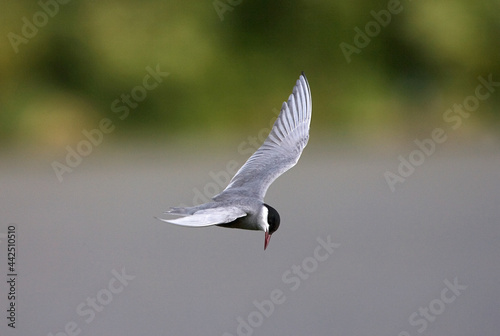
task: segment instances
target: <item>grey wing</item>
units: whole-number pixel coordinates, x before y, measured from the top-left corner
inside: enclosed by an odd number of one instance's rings
[[[199,210],[190,215],[176,219],[168,220],[156,217],[161,221],[169,223],[183,226],[196,227],[202,227],[215,225],[220,224],[230,223],[238,218],[243,217],[247,215],[247,213],[238,207],[229,207],[211,208],[209,209]]]
[[[287,102],[283,103],[279,116],[275,122],[269,135],[262,145],[247,161],[236,174],[223,192],[213,198],[217,201],[229,198],[234,195],[246,197],[252,197],[263,200],[269,186],[282,174],[294,166],[298,161],[308,141],[312,109],[311,89],[303,72],[295,86]]]

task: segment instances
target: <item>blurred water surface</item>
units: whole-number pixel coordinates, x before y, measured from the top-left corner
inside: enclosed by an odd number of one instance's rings
[[[279,335],[389,335],[441,334],[466,335],[496,335],[500,325],[497,317],[500,299],[498,288],[500,245],[500,180],[498,143],[481,144],[460,148],[445,144],[392,193],[383,177],[384,171],[397,169],[397,153],[329,147],[312,140],[297,166],[276,181],[267,194],[266,201],[280,211],[282,222],[267,251],[263,251],[264,233],[217,228],[192,229],[165,224],[153,219],[170,206],[192,203],[194,193],[213,181],[209,174],[222,172],[231,159],[242,164],[247,158],[235,151],[224,152],[205,150],[189,154],[147,147],[127,146],[97,150],[59,184],[49,161],[16,154],[3,154],[0,182],[1,234],[11,222],[18,227],[18,320],[15,332],[7,327],[4,316],[0,325],[1,335],[54,335],[65,330],[81,330],[81,335],[219,335],[230,334]],[[325,249],[318,250],[318,239],[339,244],[330,255]],[[450,288],[442,298],[446,283],[459,286],[457,296]],[[5,267],[5,249],[1,242],[1,268]],[[281,303],[266,306],[273,298]],[[4,296],[0,302],[5,316]]]

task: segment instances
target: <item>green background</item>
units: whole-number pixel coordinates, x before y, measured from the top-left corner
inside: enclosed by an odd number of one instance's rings
[[[473,93],[479,76],[500,80],[500,47],[498,38],[500,31],[500,3],[496,1],[400,1],[335,1],[160,1],[70,1],[55,8],[53,0],[44,2],[55,15],[36,16],[43,9],[39,2],[27,1],[11,1],[4,3],[0,23],[0,143],[3,147],[14,145],[62,154],[66,145],[75,146],[82,138],[82,130],[96,128],[102,118],[110,118],[116,127],[106,140],[139,139],[160,143],[179,142],[195,137],[194,142],[240,139],[265,126],[288,96],[301,71],[305,71],[311,86],[313,97],[313,130],[317,136],[334,136],[356,144],[391,144],[410,141],[419,136],[428,136],[434,128],[443,126],[442,113]],[[113,101],[142,83],[147,67],[158,66],[170,75],[121,121],[111,108]],[[500,95],[495,93],[480,105],[456,136],[465,137],[498,134]],[[368,44],[346,59],[340,45],[346,43],[354,46],[355,28],[365,31],[367,24],[375,19],[371,13],[386,10],[392,4],[399,10],[379,32],[373,33]],[[13,47],[12,34],[22,37],[23,19],[40,22],[38,33]]]

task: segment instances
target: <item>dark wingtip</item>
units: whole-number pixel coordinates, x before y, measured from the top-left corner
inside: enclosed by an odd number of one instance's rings
[[[302,76],[307,84],[308,85],[309,85],[308,80],[304,72],[303,70],[301,73],[301,78]]]

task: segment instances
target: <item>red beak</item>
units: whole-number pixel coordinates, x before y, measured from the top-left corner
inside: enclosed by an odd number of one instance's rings
[[[265,251],[269,243],[271,235],[268,231],[265,231],[265,240],[264,249]]]

